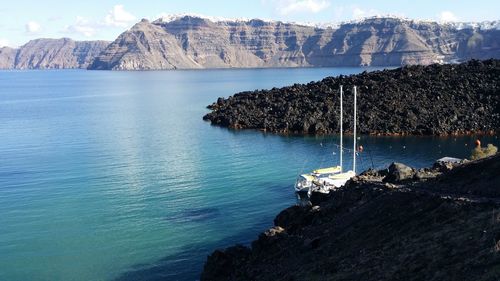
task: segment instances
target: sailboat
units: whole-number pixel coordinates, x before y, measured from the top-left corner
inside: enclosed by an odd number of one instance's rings
[[[356,175],[356,137],[357,115],[357,89],[355,85],[353,89],[354,93],[354,112],[353,145],[353,165],[352,169],[345,172],[343,170],[343,87],[340,85],[340,161],[339,166],[314,170],[312,173],[299,175],[295,185],[295,190],[298,192],[307,192],[309,195],[312,191],[326,193],[330,192],[330,190],[338,188],[344,185],[350,179]]]

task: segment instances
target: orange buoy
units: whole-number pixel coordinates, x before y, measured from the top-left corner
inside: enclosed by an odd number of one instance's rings
[[[481,145],[481,143],[479,139],[477,139],[475,143],[477,147],[480,147]]]
[[[364,149],[362,145],[361,144],[358,148],[358,150],[359,152],[363,152]]]

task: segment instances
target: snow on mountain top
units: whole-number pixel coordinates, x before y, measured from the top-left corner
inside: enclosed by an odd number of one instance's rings
[[[182,14],[163,14],[153,23],[167,23],[182,19],[182,18],[187,17],[205,19],[215,23],[226,22],[248,22],[252,20],[261,20],[268,23],[276,23],[280,22],[288,24],[294,24],[319,28],[333,28],[335,29],[345,24],[356,24],[378,19],[392,19],[406,22],[410,22],[419,24],[432,23],[438,23],[442,25],[450,26],[459,30],[462,29],[477,29],[484,30],[495,29],[500,30],[500,21],[467,22],[438,22],[434,20],[418,20],[392,15],[379,15],[341,22],[286,22],[274,20],[262,19],[238,18],[231,18],[207,16],[199,14],[187,13]]]
[[[471,29],[490,30],[494,30],[492,29],[500,30],[500,21],[485,21],[481,22],[460,22],[446,23],[457,29]]]
[[[187,17],[200,18],[209,20],[213,22],[235,21],[237,22],[240,21],[248,21],[248,19],[244,18],[229,18],[219,17],[207,16],[199,14],[189,13],[184,13],[180,14],[163,14],[155,21],[158,22],[165,22],[165,23],[174,21]]]

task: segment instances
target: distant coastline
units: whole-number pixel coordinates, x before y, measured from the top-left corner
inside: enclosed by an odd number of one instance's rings
[[[323,26],[260,20],[218,20],[188,15],[152,21],[142,20],[113,41],[74,41],[68,38],[56,39],[35,39],[16,49],[7,47],[0,48],[0,69],[57,69],[134,70],[203,69],[239,68],[329,67],[356,66],[377,66],[426,65],[434,63],[455,63],[475,59],[500,58],[500,35],[498,22],[444,24],[391,17],[369,18],[359,21]]]

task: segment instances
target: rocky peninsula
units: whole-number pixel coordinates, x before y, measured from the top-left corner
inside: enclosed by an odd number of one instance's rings
[[[500,126],[500,60],[491,59],[482,61],[474,60],[460,64],[416,66],[407,66],[395,69],[370,72],[347,76],[328,77],[320,81],[267,90],[260,90],[238,93],[227,98],[221,98],[207,107],[213,111],[202,117],[215,125],[237,129],[254,129],[283,134],[336,134],[339,129],[339,86],[344,85],[344,128],[352,128],[353,97],[352,88],[355,84],[358,88],[358,129],[363,134],[402,135],[439,135],[481,133],[498,133]]]
[[[500,173],[500,154],[491,157],[466,163],[436,165],[432,168],[416,170],[401,164],[393,164],[387,169],[379,171],[368,171],[352,179],[344,187],[325,196],[314,198],[312,206],[293,206],[281,212],[274,220],[275,226],[262,234],[248,247],[240,245],[216,251],[207,258],[201,280],[379,280],[500,280]]]

